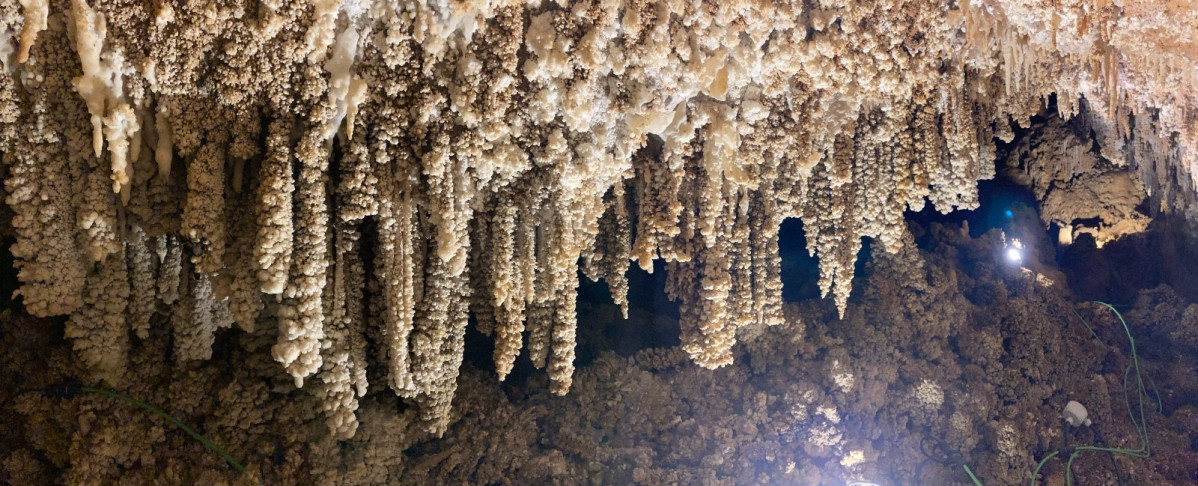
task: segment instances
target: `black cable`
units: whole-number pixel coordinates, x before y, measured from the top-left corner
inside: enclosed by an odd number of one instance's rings
[[[948,444],[943,441],[935,440],[933,449],[929,452],[927,448],[926,444],[934,440],[925,436],[920,442],[920,449],[926,458],[946,466],[953,465],[959,462],[962,456],[959,452],[949,449]]]
[[[920,450],[926,459],[920,463],[915,472],[916,478],[922,478],[922,471],[926,464],[930,461],[934,462],[951,470],[954,470],[956,465],[964,462],[963,454],[950,448],[948,443],[942,440],[937,440],[924,436],[920,441]],[[934,443],[931,450],[928,449],[927,443]]]
[[[1069,454],[1073,452],[1070,446],[1069,441],[1071,433],[1070,426],[1066,421],[1063,430],[1063,436],[1064,446],[1062,450]]]
[[[1060,452],[1063,455],[1070,455],[1074,453],[1076,449],[1070,445],[1071,428],[1067,423],[1063,430],[1063,436],[1064,446]],[[1109,454],[1108,457],[1116,475],[1118,486],[1125,486],[1124,475],[1113,454]],[[1102,447],[1110,447],[1100,433],[1096,426],[1092,425],[1088,427],[1091,431],[1094,438],[1093,442]]]
[[[1157,405],[1157,412],[1163,414],[1163,405],[1159,391],[1156,386],[1155,383],[1150,374],[1144,374],[1148,379],[1152,392],[1156,399]]]
[[[1113,454],[1108,454],[1107,456],[1110,460],[1116,475],[1118,485],[1123,486],[1125,485],[1123,473],[1116,460]],[[1100,433],[1096,426],[1091,428],[1095,437],[1095,442],[1103,447],[1110,447]]]

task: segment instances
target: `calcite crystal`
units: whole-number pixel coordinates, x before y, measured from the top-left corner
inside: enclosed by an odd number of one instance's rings
[[[144,335],[148,312],[173,312],[179,358],[208,357],[215,330],[237,321],[242,329],[278,328],[271,353],[299,387],[316,374],[333,431],[352,436],[357,397],[364,395],[367,360],[381,361],[386,385],[418,407],[425,428],[441,432],[447,423],[470,315],[496,340],[494,357],[501,380],[511,369],[525,336],[535,366],[547,367],[554,393],[567,393],[573,373],[578,262],[592,278],[606,279],[626,313],[628,264],[665,260],[669,295],[681,302],[682,347],[697,364],[712,368],[730,364],[738,328],[783,322],[776,234],[784,218],[802,218],[810,252],[820,259],[820,288],[844,314],[863,237],[894,253],[910,240],[901,215],[930,203],[942,212],[977,206],[977,181],[993,176],[994,138],[1008,140],[1053,98],[1062,116],[1082,115],[1106,139],[1104,158],[1119,158],[1166,210],[1193,214],[1198,141],[1194,86],[1198,85],[1198,6],[1194,2],[988,1],[929,2],[751,1],[397,1],[24,0],[0,4],[0,147],[6,167],[5,200],[15,213],[15,255],[26,309],[37,316],[71,314],[67,333],[99,376],[119,382],[130,330]],[[145,300],[154,286],[163,305],[159,310]],[[381,352],[367,353],[364,336],[373,336]]]

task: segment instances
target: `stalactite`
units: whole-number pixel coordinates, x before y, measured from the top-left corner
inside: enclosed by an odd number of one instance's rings
[[[211,278],[204,274],[190,274],[190,278],[184,281],[188,284],[181,292],[181,298],[172,315],[171,322],[173,328],[174,356],[176,361],[181,363],[187,361],[206,360],[211,357],[216,330],[231,324],[221,313],[221,304],[215,294]]]
[[[128,310],[130,323],[134,332],[140,338],[145,340],[148,336],[150,325],[150,319],[154,312],[156,304],[155,279],[158,269],[158,264],[149,246],[149,241],[141,227],[133,226],[132,231],[132,239],[126,244],[126,254],[128,261],[131,297]]]
[[[109,258],[100,263],[89,273],[83,297],[83,304],[76,312],[72,313],[65,326],[65,337],[74,339],[73,346],[89,369],[93,370],[95,376],[112,386],[120,385],[127,368],[130,329],[127,312],[130,295],[130,287],[124,254],[119,254],[117,258]]]
[[[629,210],[625,184],[617,184],[605,196],[605,211],[600,221],[599,232],[593,251],[585,255],[584,270],[589,278],[596,281],[601,279],[606,282],[615,303],[619,307],[624,318],[628,318],[628,281],[627,272],[631,258],[632,230],[632,221]]]
[[[752,321],[765,325],[776,325],[784,323],[781,272],[781,260],[778,247],[778,238],[781,222],[773,199],[760,191],[755,193],[749,203],[748,212],[750,231],[751,265],[748,278],[752,279],[752,296],[749,300],[752,306]]]
[[[487,263],[491,267],[489,275],[493,310],[495,347],[493,355],[498,376],[501,381],[509,374],[520,351],[525,324],[526,291],[521,273],[523,261],[518,258],[517,239],[518,217],[520,210],[519,199],[513,196],[508,198],[496,208],[491,227],[492,248]]]
[[[226,253],[228,280],[229,305],[234,320],[241,329],[251,333],[256,329],[256,322],[264,307],[263,297],[257,277],[258,265],[254,255],[256,246],[256,231],[232,231],[229,247]],[[234,228],[251,228],[258,217],[254,200],[254,191],[248,191],[230,198],[230,219],[234,221]]]
[[[363,285],[360,273],[361,265],[353,261],[359,236],[351,231],[340,231],[336,233],[330,285],[325,287],[325,299],[330,302],[331,312],[328,319],[322,353],[326,356],[318,375],[322,386],[318,394],[322,396],[321,402],[331,431],[336,438],[345,440],[353,437],[359,425],[354,413],[358,406],[357,396],[365,396],[367,384],[365,380],[365,346],[360,329],[361,322],[360,293],[353,290]]]
[[[577,313],[575,308],[577,295],[577,260],[581,250],[578,240],[579,236],[574,230],[574,216],[582,216],[569,212],[571,202],[559,193],[550,200],[550,211],[557,213],[549,227],[546,260],[549,290],[545,304],[553,311],[547,324],[548,330],[547,342],[549,350],[548,365],[551,392],[563,396],[571,387],[574,365],[576,339]]]
[[[74,236],[74,212],[71,202],[70,180],[65,162],[60,153],[51,147],[59,142],[54,134],[47,130],[37,130],[12,144],[11,149],[3,151],[4,160],[8,167],[8,177],[5,182],[7,194],[5,202],[15,213],[11,223],[18,240],[10,247],[22,286],[15,294],[22,296],[25,307],[32,315],[58,315],[72,312],[82,306],[87,272],[85,260]]]
[[[157,278],[157,292],[158,300],[167,305],[172,305],[177,301],[180,295],[180,287],[182,279],[183,261],[182,246],[176,237],[170,236],[162,236],[156,239],[156,250],[160,263]]]
[[[432,243],[424,281],[424,295],[417,307],[412,331],[410,336],[411,366],[413,380],[417,394],[414,399],[420,406],[421,419],[430,433],[440,435],[448,425],[450,406],[462,357],[465,329],[467,322],[467,275],[453,272],[452,264],[435,256],[436,246]]]
[[[368,390],[367,369],[369,365],[367,358],[368,345],[364,331],[365,315],[363,306],[365,283],[365,266],[360,254],[360,234],[350,230],[341,230],[343,246],[338,250],[345,260],[341,263],[344,267],[342,275],[345,290],[343,318],[346,326],[346,345],[348,349],[348,361],[351,365],[350,380],[358,397],[365,397]]]
[[[496,310],[494,304],[494,295],[498,290],[490,283],[494,280],[491,275],[492,265],[490,252],[497,237],[490,229],[493,225],[494,214],[490,211],[475,212],[471,222],[470,232],[472,239],[468,263],[469,285],[472,290],[469,308],[475,324],[474,328],[483,335],[491,336],[495,333],[496,321]]]
[[[205,143],[188,166],[187,183],[187,196],[183,211],[181,232],[192,242],[195,249],[192,262],[199,273],[213,273],[221,268],[225,249],[225,220],[224,216],[225,202],[225,153],[216,143]]]
[[[259,270],[257,275],[263,292],[270,294],[278,294],[283,292],[291,265],[293,245],[293,193],[295,189],[293,175],[292,152],[290,146],[294,121],[285,116],[273,119],[267,132],[266,155],[260,167],[258,198],[258,227],[255,254]]]
[[[730,363],[740,328],[783,322],[777,233],[785,217],[802,218],[810,251],[820,262],[820,290],[844,314],[863,237],[890,253],[910,244],[903,211],[968,209],[978,206],[976,181],[993,176],[994,137],[1008,141],[1055,93],[1059,114],[1082,116],[1110,162],[1134,172],[1160,207],[1194,216],[1198,137],[1193,82],[1198,75],[1161,15],[1119,7],[1078,13],[1076,7],[971,1],[935,10],[885,1],[877,5],[750,4],[549,2],[534,5],[460,2],[449,9],[434,3],[274,2],[251,13],[234,6],[71,0],[51,16],[49,2],[20,0],[0,22],[0,135],[22,301],[32,315],[72,314],[68,331],[85,361],[110,381],[120,377],[129,329],[145,338],[151,315],[169,312],[179,361],[210,357],[214,330],[233,321],[250,333],[266,322],[279,326],[272,355],[298,386],[313,373],[330,428],[338,438],[353,435],[355,401],[365,393],[367,361],[380,361],[386,385],[418,410],[425,429],[441,433],[448,423],[471,307],[481,332],[495,339],[494,362],[500,380],[510,375],[526,334],[531,363],[548,372],[553,393],[571,388],[575,353],[578,261],[589,278],[605,280],[625,318],[629,313],[627,269],[633,260],[647,272],[663,260],[669,296],[679,301],[683,348],[698,365],[715,368]],[[1029,164],[1033,181],[1056,179]],[[1061,20],[1085,13],[1073,29]],[[378,349],[368,360],[366,335]]]
[[[322,293],[327,281],[328,251],[326,236],[328,213],[326,203],[326,192],[328,161],[327,147],[320,125],[308,127],[295,153],[300,163],[299,175],[296,182],[297,191],[295,240],[290,272],[279,313],[279,331],[278,342],[272,349],[272,354],[294,378],[297,387],[302,387],[304,378],[318,370],[321,365],[320,342],[324,337],[324,321]],[[324,116],[317,115],[314,120],[323,120]]]
[[[417,236],[421,231],[415,214],[416,210],[411,187],[391,174],[385,174],[380,180],[380,189],[378,235],[374,266],[380,285],[378,296],[382,304],[382,347],[386,354],[389,386],[397,393],[404,396],[412,396],[417,391],[411,368],[411,337],[417,304],[421,299],[423,282],[416,278],[418,266],[424,261],[424,246]]]
[[[28,61],[30,49],[36,41],[37,35],[48,27],[49,0],[20,0],[24,16],[24,21],[19,38],[19,44],[17,56],[17,62],[24,63]]]
[[[341,177],[336,190],[339,220],[348,223],[355,223],[366,217],[375,215],[379,212],[378,191],[378,180],[365,135],[348,141],[348,146],[343,153],[340,171]]]

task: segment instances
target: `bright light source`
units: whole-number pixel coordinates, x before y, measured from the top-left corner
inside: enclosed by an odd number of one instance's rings
[[[1008,261],[1014,264],[1019,264],[1022,260],[1022,253],[1019,248],[1012,247],[1008,247],[1006,251],[1006,256]]]

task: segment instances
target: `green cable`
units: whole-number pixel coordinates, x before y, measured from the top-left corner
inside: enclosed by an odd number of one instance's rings
[[[1073,308],[1072,312],[1079,320],[1091,333],[1094,338],[1100,342],[1102,342],[1101,338],[1097,334],[1084,318],[1082,318],[1080,314]]]
[[[961,465],[970,477],[976,486],[984,486],[981,482],[974,474],[967,465],[963,464]]]
[[[1131,449],[1085,446],[1081,446],[1074,449],[1066,463],[1066,484],[1072,486],[1072,462],[1083,452],[1089,451],[1114,453],[1143,458],[1150,457],[1150,445],[1147,429],[1146,417],[1144,413],[1144,398],[1147,394],[1138,362],[1138,356],[1135,346],[1134,339],[1126,322],[1120,313],[1112,305],[1099,301],[1091,301],[1092,303],[1099,304],[1108,308],[1116,315],[1123,327],[1128,340],[1131,353],[1131,361],[1125,370],[1123,382],[1124,400],[1131,420],[1141,442],[1140,449]],[[1136,374],[1137,397],[1139,413],[1138,421],[1126,392],[1128,379],[1133,368]],[[1031,476],[1030,482],[1031,486],[1035,486],[1041,469],[1049,460],[1058,455],[1060,451],[1054,451],[1039,461]],[[1074,313],[1096,340],[1101,341],[1097,334],[1087,321],[1074,310]],[[967,465],[961,465],[973,481],[976,486],[983,486]],[[1160,405],[1158,396],[1158,410]]]
[[[206,447],[219,455],[231,465],[240,473],[244,473],[244,467],[233,458],[222,448],[177,419],[158,408],[129,396],[111,390],[89,387],[80,387],[80,390],[117,399],[135,405],[160,416],[177,426]]]
[[[1135,346],[1134,339],[1126,322],[1120,313],[1112,305],[1099,301],[1090,302],[1104,306],[1111,310],[1119,320],[1129,341],[1131,356],[1130,362],[1125,370],[1123,382],[1124,400],[1131,420],[1142,445],[1137,449],[1111,448],[1105,447],[1081,446],[1074,449],[1066,463],[1066,484],[1072,486],[1072,462],[1082,453],[1088,451],[1113,453],[1143,458],[1150,456],[1150,443],[1147,431],[1147,424],[1144,409],[1144,398],[1147,394],[1138,362],[1138,356]],[[1136,375],[1137,404],[1139,411],[1138,421],[1134,410],[1126,394],[1129,374],[1134,368]],[[1040,461],[1032,475],[1031,485],[1035,486],[1040,469],[1047,460],[1057,455],[1056,451]],[[1075,312],[1078,317],[1097,339],[1097,335],[1085,320]]]
[[[1031,481],[1031,486],[1035,486],[1036,480],[1043,465],[1047,463],[1047,461],[1056,456],[1060,451],[1054,451],[1042,459],[1037,465],[1032,474]]]

